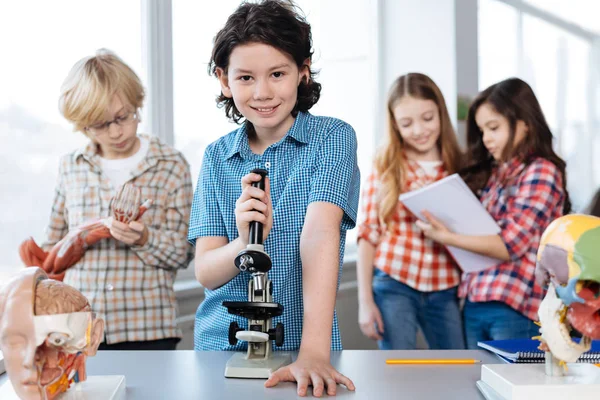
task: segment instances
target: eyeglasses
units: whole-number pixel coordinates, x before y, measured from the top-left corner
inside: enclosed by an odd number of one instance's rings
[[[117,117],[111,121],[107,121],[99,124],[89,126],[84,129],[96,135],[104,134],[104,133],[108,132],[111,124],[115,124],[122,127],[131,125],[136,121],[138,121],[139,117],[137,111],[134,111]]]

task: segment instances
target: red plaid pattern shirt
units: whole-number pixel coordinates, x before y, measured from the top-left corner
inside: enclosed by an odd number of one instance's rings
[[[97,314],[105,320],[105,337],[108,344],[130,341],[146,341],[183,336],[176,323],[177,305],[173,286],[178,268],[186,268],[193,257],[193,249],[186,239],[193,192],[189,165],[180,152],[152,137],[145,136],[150,143],[147,155],[132,173],[130,181],[141,190],[143,199],[152,199],[153,203],[142,218],[149,231],[148,242],[142,246],[129,246],[112,238],[104,239],[90,247],[80,261],[67,271],[64,282],[78,289],[88,300]],[[87,221],[109,216],[110,202],[116,191],[102,171],[95,145],[90,142],[87,146],[63,157],[60,163],[58,180],[44,249],[48,250],[72,229]]]
[[[392,218],[384,227],[381,223],[378,208],[379,193],[381,189],[381,182],[377,172],[374,167],[366,182],[362,195],[362,203],[361,222],[358,229],[358,240],[363,239],[371,243],[376,249],[374,267],[378,268],[395,279],[419,291],[428,292],[444,290],[458,285],[460,280],[460,272],[456,265],[443,246],[425,237],[421,231],[416,225],[417,218],[404,207],[400,201]],[[442,166],[438,167],[437,176],[433,177],[427,175],[417,162],[408,159],[406,170],[406,186],[409,191],[415,190],[439,180],[448,174]]]
[[[554,164],[544,158],[537,158],[527,166],[516,159],[495,168],[480,196],[481,202],[499,225],[501,229],[500,235],[508,250],[511,260],[477,273],[464,274],[459,290],[459,297],[468,297],[473,302],[501,301],[513,308],[532,320],[537,320],[537,312],[545,291],[535,282],[536,255],[542,233],[553,220],[563,215],[563,207],[565,199],[562,174]]]

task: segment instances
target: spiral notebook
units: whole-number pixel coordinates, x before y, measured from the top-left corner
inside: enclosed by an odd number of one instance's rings
[[[478,346],[494,353],[503,360],[509,363],[543,363],[545,360],[545,353],[537,348],[541,342],[531,339],[513,339],[507,340],[484,341],[478,342]],[[600,364],[600,341],[592,341],[592,348],[587,352],[581,355],[577,362],[582,363],[587,363]]]

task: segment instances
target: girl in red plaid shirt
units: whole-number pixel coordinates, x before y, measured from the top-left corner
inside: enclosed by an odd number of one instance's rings
[[[530,86],[520,79],[512,78],[493,85],[479,94],[470,107],[467,128],[468,152],[468,166],[463,177],[501,228],[501,234],[488,236],[469,236],[452,233],[430,214],[429,224],[419,223],[426,236],[442,244],[454,246],[501,260],[496,266],[476,273],[465,274],[459,290],[460,297],[466,298],[464,313],[466,339],[468,348],[477,348],[477,341],[517,338],[528,338],[539,334],[534,322],[544,291],[535,281],[534,273],[537,251],[541,235],[550,222],[571,210],[566,188],[565,163],[552,149],[552,135],[539,104]]]
[[[435,349],[464,348],[464,338],[458,303],[457,291],[460,275],[456,266],[443,247],[425,236],[415,225],[416,219],[398,200],[399,193],[420,188],[457,171],[459,164],[460,153],[442,93],[430,78],[422,74],[412,73],[399,77],[392,86],[387,103],[388,124],[387,143],[377,154],[373,170],[366,182],[362,197],[362,221],[359,225],[358,243],[359,321],[363,334],[377,341],[380,349],[415,349],[417,328],[421,328],[430,347]]]

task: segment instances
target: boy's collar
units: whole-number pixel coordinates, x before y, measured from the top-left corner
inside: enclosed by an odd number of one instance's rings
[[[293,138],[297,141],[303,143],[309,143],[309,136],[307,120],[309,115],[309,113],[299,112],[296,117],[294,123],[288,132],[287,136],[288,135]]]
[[[279,143],[283,141],[288,136],[301,143],[308,143],[309,139],[308,125],[306,121],[308,117],[308,113],[299,112],[294,121],[293,125]],[[226,155],[226,160],[239,153],[244,158],[251,152],[248,141],[247,128],[247,122],[246,122],[240,126],[234,138],[233,144],[230,150]]]

